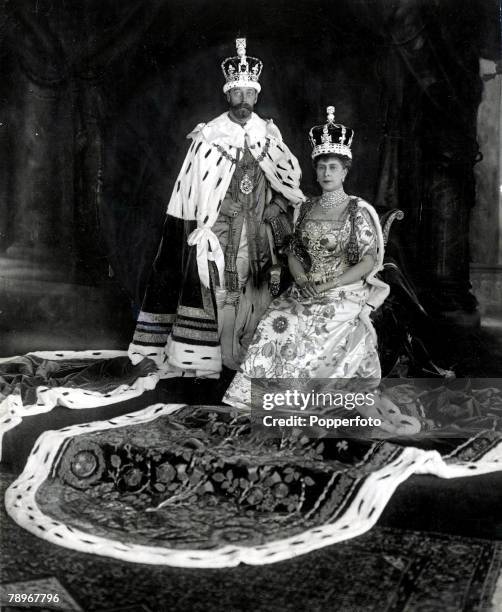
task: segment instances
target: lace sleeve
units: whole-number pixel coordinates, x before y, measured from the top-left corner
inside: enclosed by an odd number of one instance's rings
[[[360,259],[366,255],[371,255],[376,262],[377,256],[377,236],[373,220],[368,212],[363,208],[359,207],[356,222],[356,231],[359,250],[359,257]]]

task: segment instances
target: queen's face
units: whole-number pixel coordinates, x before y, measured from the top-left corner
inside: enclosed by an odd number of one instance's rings
[[[330,192],[341,188],[347,172],[347,170],[341,162],[340,160],[334,157],[331,157],[317,161],[316,168],[317,179],[324,193],[325,192]]]

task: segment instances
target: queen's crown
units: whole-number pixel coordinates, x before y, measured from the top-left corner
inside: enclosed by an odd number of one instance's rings
[[[322,125],[312,127],[309,133],[309,138],[313,148],[311,155],[313,159],[324,154],[333,154],[346,156],[352,159],[351,147],[354,134],[354,130],[343,125],[334,123],[335,114],[335,110],[334,106],[327,106],[327,122]]]

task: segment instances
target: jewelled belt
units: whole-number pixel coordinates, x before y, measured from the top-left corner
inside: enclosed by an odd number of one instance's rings
[[[340,275],[336,274],[328,274],[320,272],[315,272],[307,274],[310,281],[316,284],[320,284],[332,281],[336,279]]]

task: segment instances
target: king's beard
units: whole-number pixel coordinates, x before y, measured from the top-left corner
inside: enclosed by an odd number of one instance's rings
[[[243,120],[249,118],[253,111],[253,107],[245,102],[243,102],[238,104],[230,106],[230,109],[233,115],[238,119]]]

